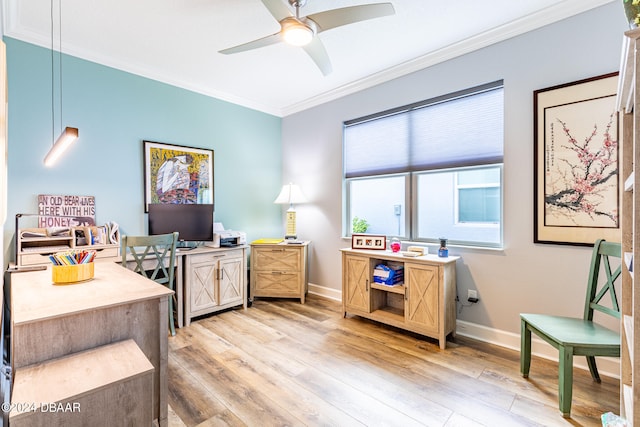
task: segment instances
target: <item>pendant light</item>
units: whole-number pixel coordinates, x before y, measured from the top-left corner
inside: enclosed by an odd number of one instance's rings
[[[66,127],[55,141],[44,159],[45,166],[50,167],[54,165],[57,160],[70,146],[78,137],[78,129],[73,127]],[[52,116],[52,141],[55,134],[55,112],[54,89],[54,0],[51,0],[50,14],[51,18],[51,94]],[[59,91],[60,103],[59,110],[60,128],[62,128],[62,93],[62,34],[62,14],[61,10],[62,6],[62,0],[58,0],[58,10],[59,14],[58,18],[59,28]]]

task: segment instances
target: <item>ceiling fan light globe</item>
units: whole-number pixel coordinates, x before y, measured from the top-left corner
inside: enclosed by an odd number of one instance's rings
[[[315,34],[314,28],[311,25],[294,18],[286,18],[281,23],[281,36],[286,43],[295,46],[303,46],[309,44],[312,40]]]

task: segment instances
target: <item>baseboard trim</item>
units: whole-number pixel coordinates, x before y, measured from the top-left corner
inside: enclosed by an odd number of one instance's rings
[[[461,320],[457,320],[456,327],[456,334],[492,344],[520,352],[520,335],[518,334],[496,329],[473,323]],[[554,361],[558,361],[558,352],[551,346],[534,335],[532,335],[532,354],[542,358]],[[598,357],[597,361],[600,374],[619,379],[620,377],[620,358]],[[308,293],[317,295],[340,302],[341,302],[341,290],[320,286],[309,282],[308,287]],[[575,357],[573,366],[585,370],[589,370],[584,357]]]
[[[342,295],[341,290],[337,290],[332,288],[323,287],[315,284],[309,283],[308,286],[308,293],[324,297],[333,300],[340,302],[342,301]]]
[[[520,335],[513,333],[491,328],[465,321],[457,320],[456,329],[456,334],[514,350],[520,352]],[[620,358],[598,357],[597,361],[599,374],[618,379],[620,378]],[[542,340],[532,335],[532,354],[539,357],[550,360],[558,361],[558,352],[551,346]],[[574,358],[574,367],[588,370],[585,358],[580,356]]]

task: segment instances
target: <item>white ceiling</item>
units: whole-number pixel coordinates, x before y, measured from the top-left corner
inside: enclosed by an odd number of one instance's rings
[[[54,33],[55,49],[61,39],[63,53],[133,73],[282,117],[508,38],[610,2],[619,0],[463,0],[452,1],[432,0],[309,0],[300,16],[334,8],[386,1],[393,2],[396,14],[329,30],[319,35],[332,62],[334,72],[324,77],[303,50],[283,43],[232,55],[222,55],[217,51],[278,32],[279,24],[269,13],[260,0],[1,0],[4,35],[48,48],[52,47],[51,24],[51,1],[56,7],[53,21],[56,32],[59,26],[57,4],[62,1],[62,36]]]

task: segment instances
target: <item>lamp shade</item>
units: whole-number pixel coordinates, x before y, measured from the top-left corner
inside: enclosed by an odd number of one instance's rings
[[[283,185],[280,193],[274,202],[274,203],[279,204],[284,204],[305,203],[307,200],[301,191],[299,186],[291,183]]]

